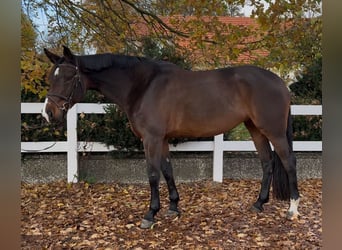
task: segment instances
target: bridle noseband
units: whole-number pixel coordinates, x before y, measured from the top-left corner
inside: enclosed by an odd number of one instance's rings
[[[71,67],[75,69],[76,70],[76,74],[75,75],[72,79],[73,85],[72,89],[69,95],[67,96],[55,93],[49,93],[45,96],[49,97],[49,100],[56,105],[58,109],[64,112],[66,112],[69,108],[75,91],[78,86],[80,85],[82,89],[82,83],[81,83],[79,71],[77,66],[66,64],[59,64],[58,67],[62,66],[67,67]],[[65,101],[62,105],[59,105],[53,97],[56,97]]]

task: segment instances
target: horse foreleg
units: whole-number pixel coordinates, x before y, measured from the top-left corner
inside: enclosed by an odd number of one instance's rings
[[[159,191],[160,173],[162,145],[161,140],[151,139],[149,140],[144,140],[144,147],[147,163],[147,171],[151,192],[149,211],[145,215],[141,223],[141,228],[151,228],[155,222],[154,217],[160,209],[160,200]]]
[[[166,181],[169,193],[170,204],[169,209],[167,213],[167,216],[179,216],[180,214],[179,210],[178,209],[179,196],[175,183],[174,179],[172,166],[170,161],[169,152],[169,148],[168,143],[169,142],[165,141],[163,147],[163,154],[161,168],[164,177]]]

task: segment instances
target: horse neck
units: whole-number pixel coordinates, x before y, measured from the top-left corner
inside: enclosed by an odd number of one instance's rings
[[[96,90],[105,96],[109,100],[114,103],[120,106],[127,113],[132,107],[132,102],[140,98],[136,95],[140,95],[144,93],[142,87],[146,85],[146,78],[141,78],[136,75],[140,74],[134,70],[130,69],[117,69],[113,68],[98,72],[89,74],[87,78],[88,80],[87,85],[88,89],[92,89]]]

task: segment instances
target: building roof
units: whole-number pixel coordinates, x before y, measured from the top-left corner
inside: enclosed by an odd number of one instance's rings
[[[258,24],[256,19],[248,17],[240,17],[218,16],[214,17],[204,16],[199,19],[207,22],[211,21],[213,18],[227,27],[226,29],[229,33],[229,26],[231,25],[258,29]],[[194,21],[198,20],[198,17],[192,16],[175,15],[170,17],[159,17],[162,22],[170,28],[182,33],[186,34],[187,31],[183,31],[182,29],[184,22]],[[236,64],[247,64],[252,62],[258,55],[263,57],[268,55],[268,51],[265,49],[259,49],[252,52],[244,52],[239,54],[236,60],[231,63]],[[203,52],[196,51],[193,47],[191,40],[185,36],[179,35],[181,36],[177,36],[176,41],[179,47],[188,50],[193,51],[193,57],[194,57]],[[135,29],[138,34],[145,35],[150,32],[148,28],[145,23],[138,23]],[[246,43],[255,41],[258,39],[255,35],[248,37],[244,38],[243,43]],[[214,32],[208,32],[208,33],[204,35],[205,39],[215,41]],[[245,45],[241,44],[236,47],[240,48]],[[166,32],[170,34],[173,32]]]

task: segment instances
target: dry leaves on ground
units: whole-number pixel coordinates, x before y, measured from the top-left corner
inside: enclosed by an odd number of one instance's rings
[[[259,186],[259,181],[251,180],[226,180],[221,184],[208,181],[177,184],[181,199],[179,206],[183,214],[178,218],[168,218],[164,216],[168,207],[168,197],[166,185],[161,185],[161,201],[162,209],[156,217],[157,222],[153,229],[145,230],[140,229],[140,222],[149,205],[149,185],[107,184],[90,184],[86,183],[70,184],[63,182],[47,184],[22,184],[21,198],[22,216],[22,225],[21,229],[23,249],[42,249],[46,248],[57,249],[144,249],[148,248],[163,249],[244,249],[248,248],[265,249],[318,249],[322,247],[322,179],[300,181],[299,186],[302,198],[299,209],[301,216],[298,221],[287,221],[285,215],[289,204],[271,199],[269,203],[264,206],[265,212],[257,214],[248,210],[258,196]]]

